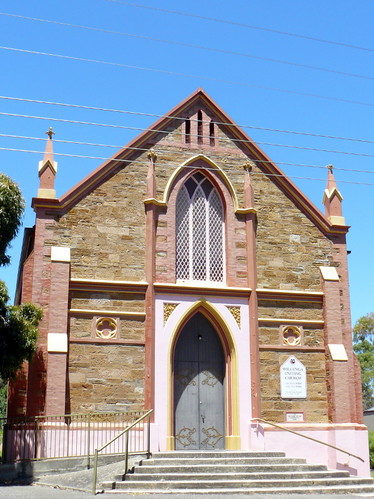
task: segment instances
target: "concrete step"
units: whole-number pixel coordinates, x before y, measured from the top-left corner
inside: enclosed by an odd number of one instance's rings
[[[274,463],[270,464],[266,463],[260,464],[240,464],[238,465],[234,463],[226,464],[217,464],[195,465],[191,464],[187,466],[185,465],[179,465],[159,466],[156,464],[152,466],[142,465],[135,468],[136,474],[148,474],[163,475],[169,473],[189,473],[187,474],[204,473],[208,474],[215,473],[222,473],[224,474],[236,472],[268,472],[272,470],[275,472],[290,471],[290,465],[287,463],[280,462],[282,463]],[[327,471],[327,467],[324,465],[308,464],[304,463],[296,464],[292,464],[292,470],[297,471]]]
[[[217,481],[215,482],[233,480],[259,480],[263,479],[272,480],[292,479],[327,478],[349,477],[350,476],[348,471],[305,471],[277,472],[272,471],[258,473],[246,472],[240,473],[236,472],[230,473],[209,473],[211,474],[199,473],[193,474],[193,479],[196,481]],[[138,473],[127,474],[125,480],[133,482],[136,481],[187,481],[191,479],[191,474],[187,473],[171,473],[158,475]],[[122,481],[122,476],[117,478]]]
[[[210,498],[212,495],[243,494],[279,494],[287,495],[296,494],[327,494],[364,495],[368,497],[374,497],[374,488],[371,486],[365,486],[355,485],[357,486],[343,487],[338,486],[320,487],[311,486],[305,489],[298,487],[284,487],[280,492],[279,488],[269,487],[264,487],[260,489],[256,488],[248,488],[230,489],[230,490],[218,488],[206,489],[197,489],[193,490],[193,495],[204,495],[209,494]],[[150,490],[146,488],[142,489],[138,489],[135,491],[127,490],[126,493],[139,495],[164,494],[166,490],[156,489]],[[191,491],[183,489],[174,489],[171,493],[187,497],[187,498],[191,496]],[[105,490],[105,494],[122,494],[125,492],[121,489]]]
[[[179,450],[177,451],[172,451],[156,452],[152,453],[152,458],[157,459],[172,458],[172,459],[201,457],[202,458],[217,458],[221,457],[232,458],[236,459],[242,457],[286,457],[285,453],[280,451],[241,451],[219,450],[211,450],[213,451],[205,450],[192,450],[187,451]]]
[[[195,494],[272,494],[312,493],[369,494],[374,498],[374,481],[370,478],[359,478],[350,476],[348,471],[329,470],[323,465],[309,465],[303,458],[287,458],[284,453],[225,451],[179,451],[175,452],[162,452],[153,454],[151,459],[140,461],[131,474],[117,476],[115,480],[104,482],[103,486],[109,493],[124,492],[130,494],[154,494],[158,493]]]
[[[263,491],[264,488],[274,488],[283,489],[288,487],[302,489],[307,489],[311,487],[316,487],[329,488],[334,486],[347,489],[353,486],[371,486],[371,490],[374,491],[373,481],[370,479],[343,478],[319,478],[307,479],[303,478],[287,479],[281,479],[235,480],[231,479],[222,481],[218,484],[215,480],[196,481],[191,479],[187,480],[166,481],[152,480],[145,482],[141,481],[107,482],[102,483],[105,489],[117,489],[128,492],[135,492],[146,489],[149,491],[157,489],[162,491],[189,490],[193,493],[195,489],[213,489],[218,488],[232,493],[232,489],[254,489]]]
[[[214,463],[222,465],[223,464],[240,464],[244,465],[259,464],[278,464],[282,463],[291,465],[296,464],[302,464],[306,462],[303,458],[268,457],[263,456],[261,457],[240,457],[235,459],[224,455],[214,459],[197,455],[195,458],[159,458],[155,459],[153,458],[141,461],[141,466],[151,467],[155,465],[160,466],[164,466],[177,465],[181,466],[198,465],[200,466]]]

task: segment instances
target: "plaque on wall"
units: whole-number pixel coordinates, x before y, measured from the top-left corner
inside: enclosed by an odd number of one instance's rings
[[[302,412],[286,412],[285,415],[285,421],[288,422],[304,422],[304,413]]]
[[[295,357],[291,356],[281,365],[280,370],[281,398],[294,399],[306,398],[307,394],[306,375],[306,370],[304,365]]]

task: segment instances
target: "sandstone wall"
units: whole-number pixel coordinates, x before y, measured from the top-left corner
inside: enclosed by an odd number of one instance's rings
[[[146,156],[124,168],[98,188],[79,201],[69,212],[62,216],[54,229],[54,244],[71,247],[71,277],[107,280],[115,280],[144,281],[145,273],[144,253],[145,243],[144,213],[145,185],[147,170],[147,160]]]
[[[142,410],[144,406],[144,347],[134,346],[104,344],[106,345],[70,343],[69,350],[69,365],[68,380],[70,395],[70,406],[71,412],[86,413],[84,412],[135,410]]]
[[[325,357],[324,353],[292,352],[304,365],[306,369],[307,377],[307,399],[296,399],[289,400],[280,398],[280,367],[288,358],[291,354],[290,352],[260,351],[261,378],[261,400],[262,418],[276,422],[285,422],[285,411],[304,413],[304,418],[307,423],[314,423],[328,422],[328,409],[326,393],[326,380]]]
[[[216,128],[214,148],[207,142],[185,144],[184,123],[169,126],[169,134],[159,134],[148,144],[157,153],[156,172],[156,197],[162,201],[169,180],[175,169],[195,155],[204,154],[224,172],[236,194],[239,208],[245,208],[243,164],[250,162],[253,168],[251,176],[257,213],[257,269],[258,287],[279,290],[321,291],[320,266],[339,265],[334,260],[334,240],[325,236],[273,181],[262,173],[254,159],[247,156],[238,142],[231,141],[220,127]],[[123,316],[123,311],[141,312],[145,309],[144,296],[99,290],[95,293],[83,290],[71,292],[70,308],[76,311],[70,315],[70,339],[68,369],[68,398],[72,411],[104,410],[122,407],[136,409],[143,407],[144,377],[144,321]],[[140,282],[145,280],[145,217],[144,204],[148,166],[147,152],[144,152],[80,201],[67,213],[51,224],[51,236],[46,245],[67,246],[71,247],[71,278],[86,279]],[[260,326],[260,372],[263,416],[276,421],[283,421],[286,409],[305,411],[307,421],[325,421],[327,417],[325,358],[323,352],[307,351],[308,348],[324,348],[323,326],[303,327],[303,343],[299,350],[281,351],[279,326],[270,322]],[[226,285],[248,287],[245,216],[235,214],[235,204],[230,196],[224,198],[226,218]],[[156,235],[156,281],[175,283],[175,213],[172,205],[159,208]],[[285,401],[280,399],[279,367],[292,351],[306,367],[308,379],[308,397],[306,401]],[[260,303],[259,317],[301,321],[322,321],[322,305],[280,301]],[[118,335],[111,341],[100,341],[95,335],[95,325],[101,311],[106,311],[118,323]],[[214,183],[220,188],[229,190],[225,180],[212,166],[208,166]],[[274,349],[261,350],[274,345]]]

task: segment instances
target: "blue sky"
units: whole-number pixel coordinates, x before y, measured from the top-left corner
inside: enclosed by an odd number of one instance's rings
[[[374,310],[372,296],[374,265],[370,260],[374,244],[371,220],[374,189],[373,83],[374,79],[372,21],[374,17],[374,3],[360,0],[354,3],[337,0],[305,2],[293,0],[256,2],[245,0],[229,2],[208,0],[179,3],[170,0],[131,2],[116,0],[85,0],[50,2],[15,0],[0,7],[0,135],[0,170],[10,176],[20,185],[27,204],[23,226],[32,226],[35,218],[30,203],[38,188],[37,166],[44,150],[45,132],[51,125],[56,133],[54,147],[58,163],[57,194],[61,195],[95,168],[117,149],[58,141],[83,142],[121,147],[157,119],[140,113],[163,115],[196,89],[201,86],[260,146],[321,210],[328,164],[334,164],[337,182],[344,199],[343,208],[347,223],[352,226],[348,236],[352,314],[353,323],[361,316]],[[5,280],[13,298],[14,294],[21,240],[20,236],[12,243],[12,265],[1,269],[1,278]],[[24,99],[73,104],[134,112],[138,114],[102,111],[29,102]],[[116,125],[112,127],[78,124],[71,121]],[[73,155],[90,156],[97,159],[78,158]],[[307,134],[325,135],[333,138],[311,136]],[[20,138],[33,137],[43,140]],[[296,134],[284,131],[308,133]]]

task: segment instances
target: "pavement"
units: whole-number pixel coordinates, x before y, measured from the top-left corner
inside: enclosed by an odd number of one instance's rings
[[[87,499],[90,495],[92,498],[92,469],[85,469],[83,470],[66,473],[55,473],[38,477],[33,482],[22,485],[18,484],[0,484],[0,498],[3,499],[71,499]],[[358,494],[354,495],[344,494],[296,494],[292,495],[288,494],[230,494],[229,492],[221,494],[211,494],[208,492],[201,494],[192,494],[189,492],[185,494],[176,494],[172,491],[159,494],[130,494],[125,492],[115,491],[115,498],[161,499],[162,496],[166,499],[216,499],[229,496],[230,499],[242,499],[246,498],[255,499],[287,499],[291,497],[298,499],[301,496],[305,496],[309,499],[345,499],[349,498],[358,499],[364,497],[370,497],[374,498],[372,494]],[[114,476],[123,473],[123,461],[114,463],[98,467],[97,491],[100,498],[104,493],[108,498],[112,494],[104,491],[99,487],[103,481],[112,480]]]
[[[88,492],[79,491],[44,485],[35,484],[20,486],[21,485],[0,486],[0,499],[81,499],[87,499],[93,495]],[[228,496],[231,499],[289,499],[290,497],[297,499],[301,496],[305,496],[309,499],[362,499],[362,497],[374,497],[371,495],[357,495],[325,494],[321,495],[309,494],[296,494],[291,496],[282,494],[277,495],[261,494],[236,494]],[[114,499],[118,498],[161,499],[161,495],[165,499],[222,499],[223,496],[228,497],[227,493],[221,495],[213,494],[189,494],[183,495],[170,493],[160,494],[141,494],[133,495],[125,493],[115,493]]]

